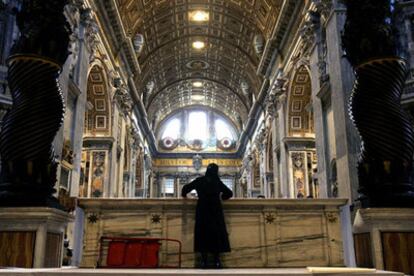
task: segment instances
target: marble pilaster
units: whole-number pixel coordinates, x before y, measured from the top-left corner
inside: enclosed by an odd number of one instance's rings
[[[279,146],[277,150],[279,151],[279,169],[280,183],[281,183],[280,187],[281,197],[285,198],[289,197],[290,193],[290,189],[288,184],[289,182],[288,157],[288,153],[283,141],[283,138],[286,137],[286,124],[285,115],[287,111],[287,106],[286,108],[287,103],[286,94],[283,94],[278,97],[278,111],[277,109],[278,117],[278,121],[279,129],[278,127],[279,142]]]
[[[353,225],[353,230],[354,234],[368,234],[368,238],[370,247],[366,248],[369,251],[364,253],[372,257],[372,263],[375,268],[393,270],[391,266],[395,265],[399,261],[405,261],[408,266],[404,268],[409,269],[409,265],[412,264],[412,258],[410,261],[408,256],[412,256],[414,251],[410,245],[405,243],[400,234],[404,235],[405,234],[410,233],[414,236],[414,213],[413,209],[405,208],[368,208],[364,209],[359,209],[356,214]],[[392,239],[387,239],[383,234],[391,233],[395,235]],[[413,271],[403,271],[407,274],[411,274]],[[391,242],[392,247],[386,244]],[[403,260],[405,256],[408,260]],[[402,264],[400,268],[405,267]],[[385,257],[387,253],[388,258]],[[357,257],[359,252],[357,251]]]
[[[352,69],[348,61],[343,58],[343,50],[341,44],[341,32],[343,28],[345,20],[345,10],[342,4],[335,0],[333,6],[333,12],[326,23],[326,40],[328,52],[327,59],[330,63],[328,67],[328,71],[330,83],[331,99],[335,128],[336,157],[337,167],[337,173],[339,196],[349,198],[351,201],[356,199],[358,186],[357,170],[356,168],[359,149],[357,132],[350,119],[348,113],[348,104],[354,78]]]

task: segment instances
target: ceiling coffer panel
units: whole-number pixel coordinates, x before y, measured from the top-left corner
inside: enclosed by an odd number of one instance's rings
[[[223,111],[238,126],[245,121],[252,104],[252,94],[258,95],[262,80],[256,73],[259,57],[253,43],[259,36],[259,40],[266,40],[270,35],[279,13],[283,0],[116,0],[124,25],[131,37],[142,34],[145,42],[139,57],[142,73],[137,82],[144,95],[144,103],[153,127],[161,120],[178,109],[192,105],[208,106]],[[193,14],[201,10],[208,16],[200,21],[192,20]],[[192,44],[197,41],[204,43],[203,49],[195,49]],[[202,88],[191,87],[194,81],[202,82]],[[203,91],[202,96],[197,90]]]

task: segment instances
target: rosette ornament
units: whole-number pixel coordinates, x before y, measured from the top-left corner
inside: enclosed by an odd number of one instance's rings
[[[45,1],[41,0],[25,0],[17,12],[16,21],[20,31],[20,36],[13,46],[11,55],[8,60],[8,82],[12,96],[13,102],[12,108],[4,117],[0,139],[1,172],[0,179],[0,206],[44,206],[59,207],[57,200],[53,197],[57,165],[54,159],[54,153],[52,145],[53,140],[63,121],[64,109],[64,104],[58,81],[61,68],[68,55],[69,30],[63,11],[66,1],[58,0]]]
[[[350,116],[360,135],[362,142],[360,159],[358,165],[359,187],[359,199],[364,207],[414,207],[414,187],[412,179],[412,165],[414,150],[414,135],[413,128],[400,102],[408,70],[405,61],[397,55],[392,18],[392,9],[388,0],[346,0],[347,12],[347,18],[342,40],[346,55],[355,71],[355,81],[350,101]]]

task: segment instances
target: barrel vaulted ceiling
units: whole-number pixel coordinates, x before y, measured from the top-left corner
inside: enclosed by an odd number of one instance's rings
[[[252,104],[253,95],[258,95],[262,80],[256,73],[260,57],[253,43],[255,39],[266,41],[269,37],[278,16],[282,0],[116,0],[125,30],[133,37],[140,33],[144,39],[144,46],[138,58],[142,73],[137,81],[143,94],[144,102],[150,122],[154,122],[154,126],[166,117],[179,109],[191,106],[207,106],[225,113],[239,127],[246,120]],[[207,12],[208,20],[194,21],[192,16],[198,11]],[[200,41],[204,43],[204,49],[193,49],[193,42]]]

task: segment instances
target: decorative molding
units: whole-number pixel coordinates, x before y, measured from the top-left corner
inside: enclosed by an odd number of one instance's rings
[[[310,50],[315,43],[316,41],[316,32],[320,25],[320,18],[319,14],[313,11],[309,11],[307,17],[308,17],[306,21],[304,23],[300,31],[300,35],[302,42],[299,56],[303,56],[308,57],[310,54]]]
[[[151,217],[151,223],[153,224],[157,224],[161,223],[162,218],[161,215],[157,214],[152,214]]]
[[[114,99],[116,103],[120,108],[122,110],[123,114],[127,116],[131,113],[133,106],[133,101],[127,89],[126,85],[122,84],[122,83],[120,78],[115,78],[114,81],[115,90]]]
[[[273,224],[275,222],[276,218],[274,214],[272,213],[266,213],[264,216],[265,219],[265,223],[268,224]]]
[[[99,221],[99,217],[96,213],[92,213],[88,215],[87,218],[88,219],[88,223],[93,224],[97,223],[98,219]]]
[[[322,18],[323,22],[327,22],[328,18],[329,18],[331,13],[333,10],[333,0],[312,0],[316,8],[316,10],[321,16],[321,20]]]
[[[99,42],[98,33],[99,35],[99,27],[93,15],[93,11],[89,8],[84,9],[80,10],[80,22],[84,27],[84,34],[83,34],[85,42],[90,54],[89,57],[91,63],[96,57],[96,52]]]

